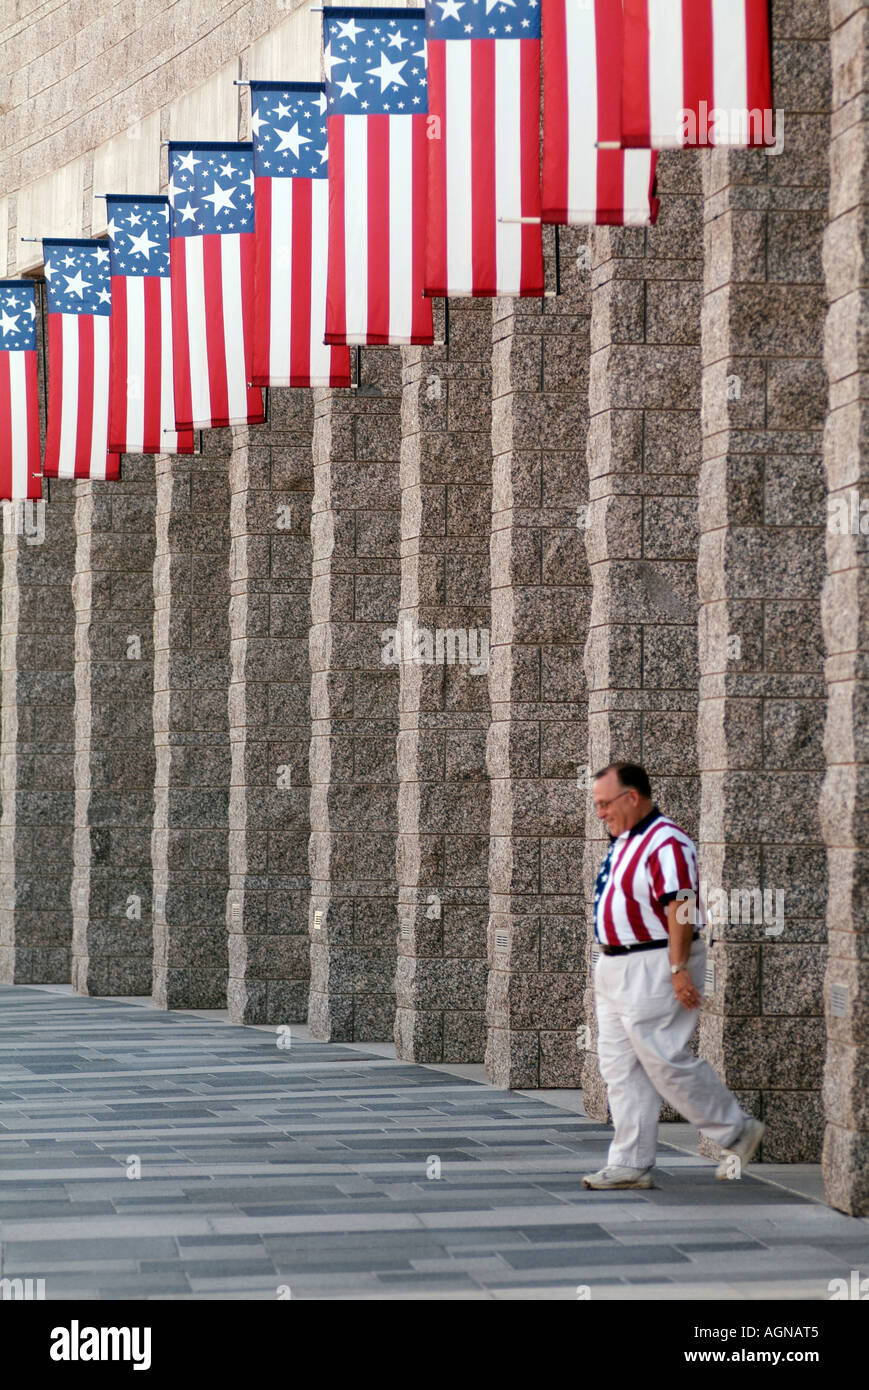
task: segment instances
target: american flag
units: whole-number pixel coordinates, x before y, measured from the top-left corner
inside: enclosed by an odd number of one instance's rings
[[[36,321],[37,317],[36,285],[30,280],[0,280],[0,498],[12,500],[40,499],[41,495],[40,466],[40,441]]]
[[[429,78],[429,113],[438,123],[429,142],[429,230],[425,282],[427,295],[542,295],[544,291],[539,164],[540,87],[540,12],[538,0],[426,0]]]
[[[543,64],[543,221],[547,223],[629,225],[648,224],[656,219],[659,201],[654,197],[655,153],[644,149],[597,148],[599,143],[621,145],[621,89],[614,75],[620,72],[622,60],[622,0],[541,0]]]
[[[423,296],[426,219],[426,125],[427,95],[424,10],[350,8],[324,9],[325,66],[329,152],[329,245],[326,326],[326,342],[361,344],[433,343],[432,305]]]
[[[256,246],[252,380],[258,385],[309,387],[317,385],[350,386],[350,354],[347,346],[327,346],[324,341],[326,304],[326,250],[328,243],[328,159],[325,88],[320,84],[300,82],[283,83],[251,81]]]
[[[169,203],[165,196],[107,197],[111,284],[109,447],[125,453],[192,453],[195,439],[192,430],[176,432],[174,406],[171,301],[169,270]]]
[[[623,142],[626,146],[661,148],[714,144],[742,147],[772,142],[768,0],[624,0]]]
[[[173,330],[175,420],[178,428],[201,428],[263,422],[264,418],[261,390],[251,386],[253,282],[254,262],[253,156],[252,145],[227,142],[169,142],[170,262]]]
[[[43,239],[44,271],[47,288],[47,326],[49,381],[44,476],[65,478],[118,479],[120,457],[107,449],[110,358],[111,283],[109,246],[96,240]]]

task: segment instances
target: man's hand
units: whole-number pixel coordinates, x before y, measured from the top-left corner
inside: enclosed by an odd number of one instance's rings
[[[681,1004],[688,1009],[694,1009],[699,1007],[702,1001],[702,997],[695,987],[687,970],[676,973],[672,976],[674,991]]]
[[[684,899],[676,899],[667,904],[668,925],[670,942],[669,955],[671,965],[688,962],[692,945],[695,915],[690,909],[694,906],[693,900],[688,902]],[[694,985],[689,973],[687,968],[672,975],[673,989],[679,1001],[685,1008],[692,1009],[698,1008],[702,1001],[702,997]]]

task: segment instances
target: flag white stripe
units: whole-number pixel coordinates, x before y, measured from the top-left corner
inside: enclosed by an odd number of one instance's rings
[[[497,39],[495,43],[495,158],[496,271],[498,293],[504,295],[519,294],[521,283],[522,228],[518,221],[501,219],[518,219],[522,214],[521,185],[521,152],[519,110],[521,45],[517,41]]]
[[[410,342],[412,329],[413,157],[413,119],[404,115],[389,118],[389,175],[390,189],[389,212],[389,332],[393,342]]]
[[[95,315],[93,327],[94,333],[94,372],[93,425],[89,471],[92,478],[106,478],[106,462],[109,395],[110,343],[110,319],[108,315]]]
[[[345,159],[344,165],[345,235],[345,282],[346,334],[348,341],[364,343],[367,339],[368,327],[368,124],[365,116],[349,115],[344,118]],[[355,252],[354,261],[350,260],[351,252]]]
[[[79,361],[79,337],[77,316],[61,313],[62,348],[62,383],[61,422],[58,452],[58,477],[74,477],[77,428]]]
[[[185,238],[185,257],[188,339],[192,413],[194,423],[204,427],[210,422],[211,412],[208,366],[203,253],[204,248],[203,237],[190,236]]]
[[[177,449],[178,437],[175,425],[174,404],[174,357],[171,308],[171,281],[169,277],[160,277],[161,345],[161,435],[165,453]]]
[[[445,141],[446,253],[447,281],[451,293],[470,295],[473,288],[472,247],[471,90],[471,42],[446,42],[444,46],[445,62],[445,129],[440,133]]]
[[[726,111],[728,120],[726,131],[716,140],[717,144],[745,143],[748,135],[743,114],[747,109],[747,40],[746,17],[744,0],[712,0],[713,61],[713,100],[715,108]]]
[[[652,145],[656,148],[662,145],[681,145],[683,124],[680,113],[684,107],[683,66],[683,21],[681,0],[648,0],[649,38],[649,101]],[[674,83],[674,74],[678,74],[678,82]]]
[[[580,0],[566,0],[565,7],[568,84],[568,175],[567,205],[570,215],[595,220],[597,209],[597,171],[598,153],[594,142],[598,134],[597,101],[597,38],[594,6],[584,6]]]
[[[271,223],[270,278],[271,288],[269,310],[269,375],[277,381],[289,381],[291,352],[288,325],[292,324],[293,309],[292,294],[292,262],[293,178],[271,178]]]
[[[241,252],[240,233],[222,234],[220,245],[221,253],[221,275],[224,324],[224,342],[228,395],[229,419],[242,422],[247,418],[247,381],[244,350],[244,324],[242,308],[241,279]]]
[[[324,248],[328,247],[328,219],[329,199],[327,179],[312,179],[311,281],[310,369],[312,384],[328,385],[330,380],[332,348],[324,343],[327,281],[327,259]]]
[[[9,365],[10,383],[11,425],[11,485],[10,490],[12,499],[26,499],[28,486],[28,435],[30,426],[26,385],[25,351],[11,351],[6,354]]]
[[[126,435],[125,440],[127,451],[134,453],[141,452],[144,442],[145,370],[144,277],[129,275],[126,279],[127,321]]]
[[[648,225],[650,220],[650,202],[649,191],[651,179],[651,170],[652,152],[636,148],[623,151],[623,216],[625,225]]]

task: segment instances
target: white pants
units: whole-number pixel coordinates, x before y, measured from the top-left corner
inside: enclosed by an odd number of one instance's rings
[[[661,1097],[695,1126],[724,1148],[735,1141],[748,1118],[711,1066],[688,1050],[687,1045],[699,1021],[700,1008],[689,1010],[679,1003],[673,988],[668,948],[615,956],[600,955],[595,970],[596,1009],[599,1034],[598,1050],[601,1073],[605,1082],[615,1130],[608,1157],[608,1165],[645,1169],[654,1165]],[[689,973],[698,992],[703,993],[706,951],[703,940],[694,941],[689,959]]]

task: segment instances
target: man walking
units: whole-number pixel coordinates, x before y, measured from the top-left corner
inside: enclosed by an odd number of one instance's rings
[[[696,848],[690,838],[653,803],[648,775],[640,765],[618,762],[601,770],[594,778],[593,796],[598,817],[605,820],[612,841],[598,875],[595,893],[595,936],[601,950],[595,972],[599,1060],[615,1128],[606,1168],[582,1178],[583,1187],[595,1189],[651,1188],[661,1097],[744,1165],[752,1158],[766,1129],[763,1123],[746,1115],[712,1067],[692,1054],[687,1045],[697,1025],[705,967],[705,945],[698,933],[704,924],[698,893]],[[718,1178],[730,1177],[732,1166],[725,1156],[715,1173]]]

